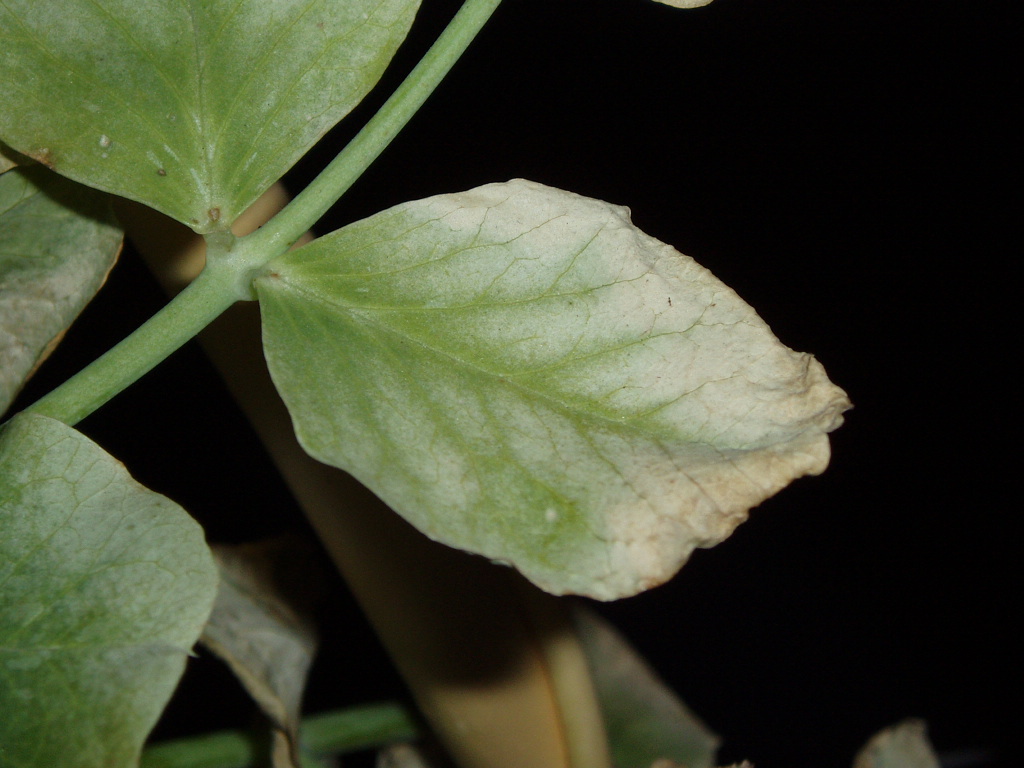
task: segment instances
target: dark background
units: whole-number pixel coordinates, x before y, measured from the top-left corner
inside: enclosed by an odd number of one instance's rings
[[[1016,159],[1005,108],[1017,79],[1011,69],[1009,4],[941,1],[719,0],[704,9],[683,12],[643,0],[508,0],[450,78],[320,229],[325,231],[402,201],[521,176],[632,207],[635,224],[700,261],[751,303],[787,345],[816,355],[856,405],[833,440],[833,464],[823,477],[804,479],[759,507],[726,543],[697,555],[670,584],[602,609],[724,739],[722,763],[749,757],[759,768],[848,767],[855,750],[875,731],[909,716],[924,717],[946,768],[1017,765],[1009,740],[1019,728],[1018,642],[1010,642],[1010,622],[1018,615],[1015,468],[1017,396],[1006,362],[1019,352],[1011,341],[1010,260],[1008,188]],[[213,540],[234,541],[302,525],[301,518],[199,352],[188,348],[83,424],[83,430],[128,464],[140,480],[180,501],[204,522]],[[131,252],[23,399],[47,389],[139,323],[163,300]],[[310,695],[312,709],[402,691],[386,659],[359,618],[344,612],[326,631],[347,649],[343,657],[318,663]],[[249,705],[214,661],[197,661],[158,735],[247,723]],[[376,95],[324,142],[327,157],[347,139],[441,29],[457,2],[426,0],[412,36]],[[318,149],[287,179],[295,190],[325,161]]]

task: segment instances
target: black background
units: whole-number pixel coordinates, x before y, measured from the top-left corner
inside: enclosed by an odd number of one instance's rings
[[[908,716],[924,717],[946,768],[1016,765],[1009,740],[1019,726],[1018,649],[1009,627],[1018,613],[1016,518],[1016,386],[1011,391],[1011,284],[1008,189],[1016,158],[1005,108],[1012,92],[1009,7],[980,2],[837,2],[833,0],[720,0],[701,10],[679,11],[644,0],[508,0],[461,63],[408,128],[319,228],[324,231],[406,200],[521,176],[632,207],[635,224],[704,264],[754,306],[788,346],[815,354],[856,405],[833,438],[833,463],[824,476],[802,480],[766,503],[724,545],[698,553],[671,583],[638,597],[602,607],[724,741],[722,763],[749,757],[760,768],[846,767],[869,734]],[[184,504],[206,524],[212,541],[239,541],[302,524],[300,517],[199,351],[185,349],[81,426],[129,467],[139,479]],[[22,399],[38,395],[133,328],[161,303],[162,296],[130,252]],[[310,698],[311,709],[400,692],[400,684],[343,593],[328,632],[348,650],[316,667]],[[158,735],[247,723],[250,707],[214,661],[196,661]],[[424,0],[426,6],[382,88],[288,176],[295,190],[346,140],[437,34],[458,3]]]

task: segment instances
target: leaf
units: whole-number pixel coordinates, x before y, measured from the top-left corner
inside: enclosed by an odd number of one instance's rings
[[[855,758],[852,768],[939,768],[939,762],[927,738],[925,724],[922,720],[910,719],[886,729],[873,736]]]
[[[281,755],[274,765],[298,766],[298,732],[302,698],[309,669],[315,654],[318,642],[316,629],[309,614],[317,580],[312,572],[310,548],[295,540],[275,539],[270,541],[234,546],[217,546],[213,551],[221,576],[216,602],[201,639],[202,643],[227,663],[275,727],[275,752]]]
[[[589,662],[603,712],[615,768],[649,768],[653,766],[682,764],[688,768],[712,768],[720,741],[671,691],[619,633],[606,621],[590,610],[577,606],[574,616],[578,633]]]
[[[677,8],[687,9],[701,7],[708,5],[713,1],[711,0],[653,0],[656,2]]]
[[[272,376],[288,407],[303,447],[318,460],[347,470],[431,538],[512,564],[545,590],[612,599],[640,592],[670,578],[696,547],[717,544],[759,503],[797,477],[823,471],[829,456],[827,432],[837,427],[849,402],[814,359],[782,346],[749,306],[698,264],[631,226],[627,209],[520,180],[405,204],[366,219],[273,261],[256,285],[263,315],[265,348]]]
[[[120,251],[123,235],[115,223],[106,196],[69,181],[39,166],[19,168],[0,176],[0,413],[6,410],[25,381],[57,344],[66,330],[104,282]]]
[[[188,0],[171,3],[137,3],[120,0],[14,0],[0,5],[0,138],[21,152],[80,182],[151,205],[202,233],[227,226],[372,89],[408,31],[419,0]]]
[[[0,174],[1,174],[17,166],[18,164],[12,151],[2,143],[0,143]]]
[[[218,576],[200,527],[176,504],[134,482],[122,465],[83,435],[57,421],[35,414],[16,415],[0,432],[0,588],[4,597],[0,618],[0,761],[3,768],[127,768],[136,764],[144,740],[170,696],[212,606]]]

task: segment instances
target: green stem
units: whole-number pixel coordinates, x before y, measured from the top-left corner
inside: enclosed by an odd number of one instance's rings
[[[399,133],[448,73],[499,5],[502,0],[466,0],[442,34],[406,79],[357,135],[314,181],[271,221],[248,237],[254,252],[278,255],[283,253],[320,219],[327,211],[352,185]]]
[[[46,415],[73,426],[125,389],[192,338],[230,306],[245,295],[238,284],[237,274],[230,264],[224,263],[218,268],[207,268],[184,290],[138,329],[84,369],[26,409],[26,411]]]
[[[130,385],[198,333],[236,300],[253,298],[248,283],[268,261],[284,253],[336,202],[391,142],[448,73],[502,0],[467,0],[435,43],[374,117],[308,187],[268,223],[244,239],[218,241],[208,236],[208,265],[198,278],[151,319],[95,362],[27,409],[74,425]]]
[[[406,709],[397,704],[386,703],[361,706],[303,718],[300,734],[303,753],[314,756],[338,754],[381,747],[391,743],[411,740],[419,736],[419,730]],[[266,741],[253,733],[239,730],[218,732],[159,743],[145,748],[139,768],[245,768],[265,762],[269,753]]]

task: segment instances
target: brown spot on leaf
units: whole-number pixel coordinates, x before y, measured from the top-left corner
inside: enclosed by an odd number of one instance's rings
[[[167,174],[166,170],[163,168],[159,168],[157,171],[157,175],[161,176],[162,177],[166,176]]]
[[[207,211],[210,221],[215,222],[220,219],[221,213],[219,207],[212,207]]]
[[[47,148],[41,148],[37,150],[29,150],[24,153],[27,156],[49,168],[53,169],[55,166],[55,160],[52,152]]]

